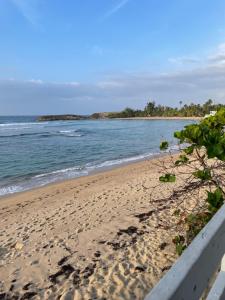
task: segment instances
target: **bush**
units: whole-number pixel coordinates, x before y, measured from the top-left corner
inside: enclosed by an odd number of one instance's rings
[[[186,234],[182,239],[180,235],[173,240],[176,245],[176,252],[180,255],[185,248],[212,217],[223,204],[225,195],[224,188],[224,175],[222,170],[225,169],[225,109],[222,108],[213,116],[203,119],[197,124],[186,125],[183,130],[174,133],[174,137],[178,139],[178,144],[188,144],[182,151],[182,153],[174,164],[174,169],[188,163],[190,166],[190,173],[186,183],[188,183],[191,188],[195,189],[208,188],[207,195],[205,202],[206,205],[203,207],[196,213],[187,214],[186,218],[181,218],[179,223],[183,223],[186,228]],[[159,179],[162,182],[176,182],[176,175],[167,172],[164,176],[160,176]],[[170,145],[165,141],[159,146],[162,151]],[[180,216],[179,212],[176,216]],[[195,170],[193,173],[193,167]]]

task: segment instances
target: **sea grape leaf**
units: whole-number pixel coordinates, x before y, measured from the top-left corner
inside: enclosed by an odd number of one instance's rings
[[[189,146],[186,148],[182,150],[188,155],[192,154],[194,150],[195,146],[193,145]]]
[[[159,179],[159,181],[164,182],[175,182],[176,180],[176,176],[173,174],[168,173],[163,176],[160,176]]]
[[[186,155],[180,155],[179,158],[180,159],[176,161],[175,164],[176,165],[178,166],[179,165],[187,163],[189,160]]]
[[[184,142],[183,129],[182,131],[178,131],[174,132],[174,137],[180,140],[180,143]]]
[[[176,252],[180,257],[183,252],[187,247],[186,245],[182,243],[178,243],[177,245],[176,243]]]
[[[209,202],[209,208],[208,206],[209,211],[214,212],[215,212],[223,205],[224,201],[223,193],[221,189],[219,188],[218,188],[213,192],[211,192],[207,191],[208,196],[207,199],[208,204]]]
[[[164,150],[168,149],[169,145],[167,141],[162,141],[160,145],[160,150]]]
[[[211,173],[210,169],[207,169],[203,170],[199,170],[195,172],[193,172],[194,177],[195,177],[202,180],[209,180],[213,177],[211,177]]]
[[[173,240],[172,240],[176,247],[176,251],[179,256],[180,256],[185,249],[186,249],[187,245],[185,244],[185,240],[184,236],[180,235],[176,236],[175,236]]]

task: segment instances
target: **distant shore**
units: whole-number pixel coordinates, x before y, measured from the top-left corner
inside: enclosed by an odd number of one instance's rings
[[[159,116],[147,117],[126,117],[122,118],[116,117],[108,117],[107,113],[100,113],[98,114],[94,114],[90,116],[72,115],[51,115],[41,116],[37,118],[38,123],[39,122],[48,121],[67,121],[86,120],[200,120],[203,118],[201,117],[194,117],[196,116],[190,117],[182,117],[178,116],[172,117]]]
[[[155,117],[137,117],[121,118],[112,118],[113,121],[113,119],[120,120],[200,120],[204,118],[202,117],[159,117],[161,116],[157,117],[157,116]]]
[[[171,239],[175,232],[165,224],[175,218],[173,214],[177,207],[177,203],[173,201],[153,201],[159,199],[166,198],[173,189],[174,185],[160,183],[158,179],[162,171],[159,165],[170,162],[169,156],[134,163],[108,171],[59,183],[53,184],[0,199],[0,225],[3,232],[0,236],[1,252],[1,264],[0,281],[4,284],[0,285],[0,293],[6,293],[9,298],[18,293],[21,297],[28,292],[42,299],[55,299],[61,295],[63,299],[125,299],[143,299],[146,294],[171,266],[176,259],[175,249]],[[181,210],[195,205],[190,197],[182,202]]]

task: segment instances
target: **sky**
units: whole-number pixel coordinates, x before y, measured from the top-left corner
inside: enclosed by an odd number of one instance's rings
[[[147,102],[154,100],[157,104],[179,106],[179,101],[187,104],[191,102],[202,103],[211,97],[216,103],[225,103],[225,0],[217,0],[99,0],[0,0],[0,115],[28,115],[70,113],[79,114],[88,114],[101,111],[118,111],[126,107],[143,108]]]

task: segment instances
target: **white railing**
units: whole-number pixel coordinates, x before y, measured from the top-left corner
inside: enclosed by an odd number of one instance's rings
[[[224,257],[225,249],[225,204],[220,209],[205,227],[201,231],[172,267],[146,297],[145,300],[192,300],[199,299],[207,288],[209,288],[209,284],[219,268],[219,273],[217,274],[216,279],[211,288],[206,299],[209,300],[225,299],[225,255]]]

